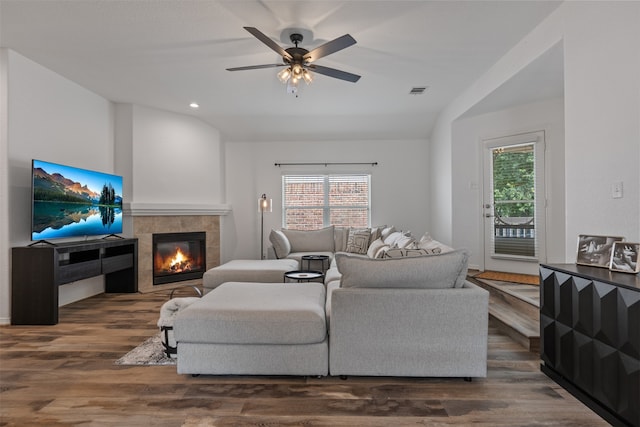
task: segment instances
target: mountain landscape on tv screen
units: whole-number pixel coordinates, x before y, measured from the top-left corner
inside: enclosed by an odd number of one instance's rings
[[[117,194],[111,179],[121,179],[120,177],[89,171],[80,171],[95,184],[91,187],[96,187],[98,181],[103,188],[91,188],[85,183],[70,179],[58,172],[49,173],[45,169],[34,164],[33,173],[33,201],[32,240],[39,240],[53,238],[118,233],[122,232],[122,196]],[[55,169],[57,165],[50,165]]]
[[[94,204],[115,205],[122,206],[122,197],[116,194],[110,183],[105,183],[101,193],[94,192],[85,185],[71,180],[58,173],[49,174],[43,169],[39,167],[34,169],[34,200],[39,201],[67,201],[73,203],[83,203]]]

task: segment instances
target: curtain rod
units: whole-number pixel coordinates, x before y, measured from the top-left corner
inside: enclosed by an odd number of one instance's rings
[[[322,166],[322,165],[326,167],[330,165],[366,165],[377,166],[379,162],[319,162],[315,163],[274,163],[274,166],[280,167],[283,166]]]

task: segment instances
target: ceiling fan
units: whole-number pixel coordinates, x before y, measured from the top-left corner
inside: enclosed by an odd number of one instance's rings
[[[234,71],[281,67],[286,67],[278,73],[278,78],[284,83],[288,83],[288,88],[292,93],[296,93],[298,81],[303,80],[308,84],[312,81],[313,77],[310,71],[331,77],[355,83],[360,79],[359,75],[335,69],[314,64],[316,60],[356,44],[356,40],[350,35],[346,34],[322,45],[310,51],[297,46],[303,39],[303,35],[296,32],[290,33],[290,40],[296,47],[283,48],[255,27],[243,27],[251,34],[281,56],[284,61],[281,63],[227,68],[228,71]]]

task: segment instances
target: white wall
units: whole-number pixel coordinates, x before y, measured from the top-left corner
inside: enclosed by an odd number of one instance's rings
[[[7,51],[7,87],[8,101],[7,128],[8,198],[0,200],[9,215],[1,218],[9,228],[9,246],[22,246],[30,243],[31,173],[31,160],[34,158],[112,173],[114,169],[113,140],[113,108],[111,103],[13,51]],[[103,281],[98,278],[83,281],[75,286],[64,286],[60,288],[60,304],[89,296],[103,291]],[[10,269],[3,270],[0,286],[0,321],[6,323],[10,315]]]
[[[223,174],[220,137],[219,132],[208,124],[193,117],[135,105],[122,105],[117,106],[118,116],[118,156],[123,152],[122,158],[130,153],[129,181],[131,185],[128,201],[133,204],[156,203],[184,205],[222,204],[223,184]],[[130,138],[126,137],[130,131]]]
[[[123,175],[125,203],[155,203],[181,205],[206,205],[222,203],[224,175],[219,132],[197,118],[138,106],[114,104],[13,51],[3,49],[0,53],[0,118],[3,122],[0,138],[1,167],[0,180],[0,263],[0,323],[8,323],[10,319],[10,247],[30,244],[31,162],[33,158]],[[60,287],[59,304],[63,305],[104,291],[103,278],[99,276]],[[125,220],[125,235],[130,231]]]
[[[564,42],[565,116],[565,200],[566,204],[565,247],[565,262],[572,262],[575,258],[575,242],[578,233],[622,234],[629,240],[640,241],[640,194],[638,174],[640,115],[640,24],[640,2],[565,2],[442,112],[432,135],[431,170],[446,169],[442,164],[453,161],[452,128],[454,120],[560,41]],[[431,218],[435,221],[431,227],[437,230],[452,230],[454,216],[445,214],[453,204],[454,191],[445,184],[441,186],[432,176],[433,196]],[[624,181],[626,196],[622,199],[610,199],[610,186],[613,181]]]
[[[600,3],[581,5],[567,4],[565,24],[566,168],[567,242],[566,259],[575,258],[575,243],[578,234],[620,235],[633,242],[640,241],[640,189],[639,184],[640,124],[640,2],[601,4]],[[624,183],[624,198],[616,199],[611,198],[611,186],[616,180]]]
[[[482,200],[482,139],[491,138],[541,130],[545,130],[546,148],[545,162],[546,166],[545,176],[547,200],[547,262],[563,262],[565,253],[564,164],[564,104],[562,98],[518,106],[508,109],[458,120],[453,123],[452,138],[452,154],[454,166],[452,178],[453,197],[453,247],[466,247],[471,251],[470,266],[474,268],[483,268],[483,212],[481,208]]]
[[[289,173],[372,173],[372,225],[388,224],[409,231],[418,237],[428,230],[428,172],[427,163],[428,149],[426,140],[406,141],[346,141],[332,142],[326,141],[304,142],[235,142],[225,144],[226,160],[226,191],[228,202],[234,207],[233,214],[226,220],[223,244],[223,262],[235,258],[258,258],[260,254],[260,216],[257,210],[257,200],[263,192],[273,200],[273,212],[265,214],[265,247],[268,246],[268,233],[273,228],[277,229],[282,227],[281,175]],[[378,162],[379,166],[297,166],[275,167],[273,163],[293,163],[298,162]]]
[[[562,13],[556,10],[532,32],[513,48],[472,85],[464,91],[442,111],[437,120],[430,138],[431,143],[429,161],[431,191],[430,216],[432,220],[431,228],[437,231],[437,235],[444,241],[452,244],[453,234],[453,215],[452,211],[454,195],[452,183],[454,160],[452,156],[452,130],[453,122],[474,106],[523,69],[530,63],[562,40],[561,24],[562,20]]]

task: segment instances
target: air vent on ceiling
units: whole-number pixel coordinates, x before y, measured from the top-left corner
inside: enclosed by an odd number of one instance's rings
[[[428,87],[426,86],[424,87],[414,87],[410,90],[409,94],[412,95],[419,95],[424,94]]]

